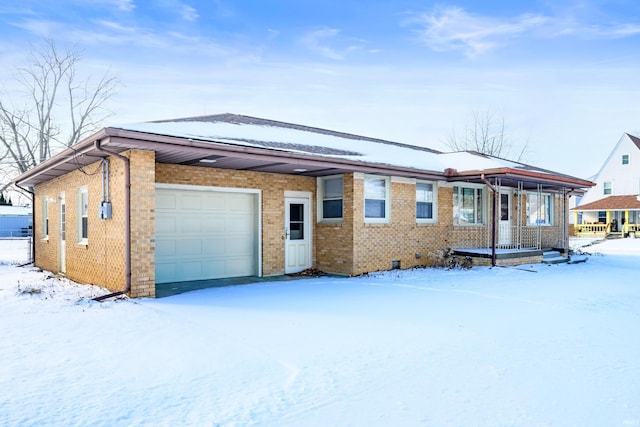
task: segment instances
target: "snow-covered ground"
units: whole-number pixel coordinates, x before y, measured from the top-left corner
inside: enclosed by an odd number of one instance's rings
[[[497,268],[397,271],[351,279],[320,278],[209,289],[157,300],[122,300],[97,303],[88,299],[105,291],[51,277],[50,273],[8,265],[0,265],[0,426],[17,426],[419,426],[640,426],[640,238],[597,243],[584,249],[593,253],[584,264],[528,265],[524,269]],[[14,255],[22,250],[15,241],[0,241],[0,258],[20,262]]]

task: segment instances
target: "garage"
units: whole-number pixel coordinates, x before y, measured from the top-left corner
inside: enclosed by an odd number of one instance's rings
[[[251,276],[259,275],[259,251],[258,247],[259,223],[259,190],[224,189],[205,187],[166,185],[157,185],[156,189],[155,202],[155,262],[156,284]]]

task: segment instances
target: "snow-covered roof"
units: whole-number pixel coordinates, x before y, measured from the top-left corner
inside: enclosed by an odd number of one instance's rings
[[[529,171],[551,176],[567,176],[558,173],[508,160],[472,152],[460,152],[444,153],[429,148],[312,127],[234,114],[213,115],[127,124],[112,127],[125,130],[160,135],[193,139],[247,147],[264,148],[272,150],[314,155],[329,158],[350,160],[361,162],[411,168],[428,171],[443,172],[447,169],[454,169],[458,172],[506,169]]]
[[[473,152],[444,153],[430,148],[301,125],[233,114],[213,115],[128,124],[108,127],[22,175],[17,181],[27,185],[35,185],[88,164],[104,154],[96,144],[116,152],[123,152],[129,149],[150,150],[156,152],[156,162],[204,166],[203,159],[215,164],[211,167],[278,173],[298,173],[310,176],[319,176],[350,172],[389,174],[422,179],[475,180],[480,183],[485,176],[503,177],[503,185],[516,185],[516,179],[522,178],[531,184],[542,183],[558,187],[584,188],[593,184],[588,181],[516,162]]]
[[[223,143],[239,146],[251,147],[306,154],[364,162],[383,164],[441,172],[449,166],[443,163],[438,151],[427,148],[378,139],[287,123],[230,114],[208,116],[151,122],[134,123],[113,127],[125,130]]]

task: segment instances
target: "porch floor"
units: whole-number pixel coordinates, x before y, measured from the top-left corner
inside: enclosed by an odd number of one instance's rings
[[[501,266],[512,266],[526,264],[538,263],[543,262],[544,254],[548,249],[502,249],[496,248],[496,265]],[[484,266],[488,266],[492,265],[492,252],[491,248],[459,248],[454,250],[454,255],[462,256],[471,258],[473,265]],[[560,252],[565,252],[561,250]]]
[[[541,255],[545,251],[541,249],[504,249],[496,248],[496,256],[499,258],[507,258],[524,257]],[[454,253],[458,255],[483,257],[484,256],[491,257],[492,253],[492,248],[460,248],[458,249],[454,249]]]

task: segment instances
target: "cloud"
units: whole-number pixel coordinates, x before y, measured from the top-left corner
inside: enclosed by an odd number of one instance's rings
[[[110,8],[114,8],[119,11],[126,12],[132,12],[136,7],[134,0],[77,0],[73,0],[73,3],[75,3],[79,6],[86,6],[87,4],[104,7]]]
[[[585,32],[588,34],[591,34],[597,37],[602,38],[623,38],[638,35],[640,35],[640,25],[634,24],[615,24],[608,28],[597,27],[593,27]]]
[[[161,7],[174,12],[183,20],[191,22],[195,22],[199,17],[198,11],[193,7],[180,0],[163,0],[158,3]]]
[[[526,14],[508,19],[503,19],[467,13],[464,9],[456,7],[448,7],[442,9],[438,9],[431,13],[424,13],[416,16],[406,22],[408,24],[414,24],[422,27],[419,31],[419,39],[435,51],[446,51],[459,50],[464,52],[466,56],[473,57],[487,52],[503,44],[517,36],[525,34],[546,24],[550,20],[546,16],[535,14]]]
[[[114,4],[118,10],[122,11],[129,12],[133,11],[136,7],[133,0],[114,0]]]
[[[303,46],[310,50],[327,58],[335,60],[343,60],[351,53],[362,48],[360,43],[351,44],[344,47],[336,47],[329,44],[333,43],[334,45],[341,43],[338,39],[340,32],[340,30],[333,28],[323,28],[309,32],[301,37],[300,41]]]
[[[509,17],[497,17],[470,13],[459,7],[434,8],[433,12],[417,14],[406,20],[403,24],[417,27],[418,39],[434,51],[462,51],[467,57],[472,58],[514,42],[519,39],[529,38],[546,39],[558,37],[571,37],[585,39],[617,39],[640,35],[640,25],[612,22],[605,24],[590,24],[587,18],[579,19],[569,14],[554,16],[536,13],[530,13]]]

